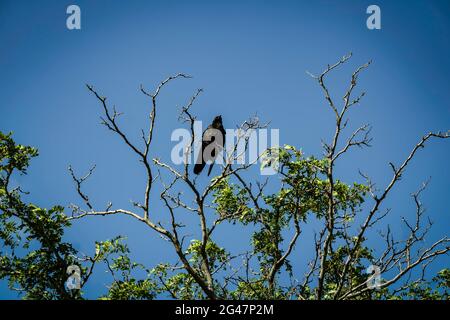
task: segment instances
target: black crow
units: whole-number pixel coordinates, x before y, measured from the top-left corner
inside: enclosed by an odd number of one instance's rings
[[[215,160],[217,156],[223,148],[225,144],[225,130],[222,123],[222,118],[220,115],[215,117],[211,125],[209,125],[203,133],[202,138],[202,145],[193,171],[197,175],[201,173],[208,160],[210,160],[211,164],[209,168],[208,175],[209,176],[213,166]]]

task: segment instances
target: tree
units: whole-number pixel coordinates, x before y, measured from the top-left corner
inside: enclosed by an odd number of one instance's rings
[[[66,269],[71,263],[70,255],[76,252],[70,244],[62,242],[63,229],[68,226],[68,221],[61,206],[56,206],[48,210],[39,207],[33,204],[26,204],[20,199],[23,192],[20,187],[10,188],[10,180],[15,170],[25,174],[31,158],[37,156],[37,150],[28,146],[16,145],[9,134],[0,133],[0,214],[0,237],[2,241],[0,267],[0,278],[8,278],[10,287],[16,290],[26,292],[25,298],[34,299],[62,299],[70,296],[64,287],[66,277]],[[28,249],[37,245],[37,248],[23,254],[21,249]]]
[[[335,169],[336,163],[355,147],[371,146],[370,125],[362,125],[347,138],[343,137],[349,111],[363,99],[364,93],[354,96],[359,74],[369,66],[370,62],[357,68],[351,77],[349,86],[343,97],[343,105],[339,107],[331,96],[325,81],[329,74],[350,59],[351,54],[330,65],[319,75],[311,75],[318,83],[335,118],[335,132],[329,143],[323,143],[324,157],[306,156],[294,146],[288,145],[267,150],[254,161],[246,164],[234,164],[241,154],[238,145],[244,144],[244,153],[248,149],[250,135],[254,130],[267,127],[255,117],[243,122],[239,127],[240,134],[234,144],[232,152],[227,153],[219,174],[202,187],[197,181],[188,162],[180,166],[172,165],[151,154],[160,92],[170,81],[191,77],[181,73],[161,81],[153,93],[141,86],[141,90],[150,100],[149,126],[146,132],[142,130],[143,145],[139,146],[122,130],[118,120],[121,114],[107,105],[107,98],[98,93],[91,84],[86,86],[103,108],[102,123],[136,155],[146,174],[146,184],[141,202],[132,202],[132,208],[115,208],[111,202],[102,211],[95,208],[82,186],[94,172],[95,166],[83,177],[79,177],[68,167],[83,205],[71,205],[72,214],[65,216],[61,207],[47,213],[58,215],[59,236],[50,243],[59,243],[63,229],[69,227],[72,222],[92,216],[126,215],[144,224],[153,232],[164,238],[177,254],[178,262],[173,265],[165,262],[147,270],[143,265],[131,262],[128,248],[120,238],[98,243],[95,257],[78,257],[74,249],[68,244],[64,257],[72,257],[83,266],[83,284],[88,280],[96,263],[105,262],[114,278],[105,299],[149,299],[166,295],[179,299],[415,299],[448,299],[449,269],[444,269],[430,281],[425,280],[425,271],[433,260],[449,251],[449,238],[445,236],[428,247],[422,245],[432,223],[423,223],[424,211],[419,197],[425,189],[426,183],[412,196],[416,209],[414,221],[402,220],[411,233],[406,239],[395,239],[388,225],[384,234],[385,250],[379,253],[367,244],[370,229],[380,224],[390,211],[381,207],[417,153],[430,139],[447,139],[450,133],[429,133],[423,136],[400,165],[390,164],[393,173],[389,184],[383,189],[377,191],[368,175],[361,173],[366,183],[347,183],[339,179]],[[316,234],[314,243],[315,255],[312,261],[305,261],[308,270],[302,279],[293,269],[290,262],[303,230],[309,224],[323,226]],[[250,250],[235,252],[236,248],[223,248],[215,232],[224,224],[232,224],[235,229],[249,228],[252,232],[249,242]],[[279,160],[279,174],[263,181],[254,181],[248,171],[250,167],[261,159],[263,167],[272,165],[275,158]],[[194,134],[194,103],[201,93],[200,88],[180,111],[179,120]],[[2,191],[2,222],[13,207],[8,190],[8,169],[2,168]],[[164,204],[170,223],[155,220],[151,197],[156,191],[160,191],[158,200]],[[187,214],[197,216],[200,225],[198,235],[190,236],[184,232],[183,218]],[[372,265],[383,276],[375,287],[371,285],[376,275],[367,274],[366,269]],[[137,280],[132,271],[137,268],[145,270],[148,277]],[[1,277],[10,279],[10,283],[21,283],[13,276],[12,267],[10,272],[0,273]],[[185,151],[185,157],[192,156],[194,139]],[[7,236],[18,232],[2,231],[2,239],[6,244]],[[59,278],[49,277],[56,288],[61,283]],[[15,158],[12,154],[6,153],[1,160]],[[16,168],[20,171],[28,165],[27,161]],[[281,280],[282,273],[290,279],[287,283]],[[27,279],[23,268],[17,272]],[[418,273],[420,278],[411,280]],[[55,298],[66,297],[58,294]],[[52,287],[46,283],[42,287]]]

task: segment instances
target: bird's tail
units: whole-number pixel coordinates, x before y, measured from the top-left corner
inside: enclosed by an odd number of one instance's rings
[[[200,174],[205,166],[205,162],[200,162],[202,163],[196,163],[194,167],[194,171],[193,169],[194,174]]]
[[[213,161],[210,165],[208,172],[208,176],[209,176],[212,170],[214,163]]]

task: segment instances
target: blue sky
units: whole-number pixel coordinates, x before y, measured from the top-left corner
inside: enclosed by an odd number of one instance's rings
[[[98,168],[86,187],[96,205],[102,208],[111,199],[117,207],[129,207],[130,200],[141,200],[145,174],[133,154],[114,136],[99,124],[100,106],[84,85],[90,83],[125,115],[121,119],[123,128],[138,141],[141,127],[145,127],[145,115],[149,108],[149,100],[139,92],[139,84],[151,90],[166,76],[180,72],[191,74],[195,78],[173,82],[161,92],[158,123],[152,154],[169,161],[171,148],[170,134],[177,126],[178,107],[185,103],[198,87],[205,90],[194,107],[199,119],[209,122],[216,114],[222,114],[225,126],[231,128],[257,112],[262,120],[271,121],[270,127],[280,129],[280,143],[294,145],[308,154],[321,155],[320,140],[331,138],[333,119],[318,85],[305,73],[306,69],[316,74],[348,52],[353,52],[353,59],[329,79],[332,92],[339,100],[354,68],[372,59],[374,64],[360,77],[359,89],[368,92],[362,104],[351,112],[350,129],[369,122],[373,127],[373,147],[364,151],[356,150],[337,166],[340,177],[349,182],[359,179],[358,168],[370,174],[381,188],[392,177],[388,162],[400,163],[425,132],[449,129],[450,109],[448,98],[450,64],[449,57],[450,4],[446,1],[126,1],[0,1],[0,129],[5,132],[13,131],[16,142],[36,146],[41,155],[34,159],[27,176],[17,176],[15,180],[31,193],[27,200],[44,207],[60,204],[80,203],[67,170],[69,163],[81,174],[95,163]],[[388,221],[397,226],[401,216],[411,214],[413,207],[408,195],[431,175],[431,182],[423,198],[428,213],[436,223],[429,238],[435,239],[448,233],[450,223],[448,205],[450,147],[447,141],[433,141],[417,156],[386,205],[394,209]],[[135,259],[151,266],[167,260],[174,261],[173,250],[154,233],[125,216],[78,221],[65,235],[82,252],[93,254],[95,241],[103,240],[119,234],[126,235]],[[381,7],[382,30],[366,29],[366,6],[375,3]],[[81,7],[82,29],[69,31],[66,27],[66,9],[72,3]],[[221,245],[238,248],[248,241],[248,235],[228,237],[232,229],[224,227],[216,238]],[[104,286],[111,279],[99,268],[96,276],[86,289],[88,297],[95,297],[104,292]],[[294,267],[300,270],[312,248],[308,243],[292,258]],[[1,282],[0,298],[16,298]],[[433,271],[449,265],[450,259],[446,257],[437,261]],[[395,232],[404,237],[406,231],[399,226]],[[306,226],[305,234],[311,234],[313,226]],[[158,204],[154,205],[155,213],[164,209]]]

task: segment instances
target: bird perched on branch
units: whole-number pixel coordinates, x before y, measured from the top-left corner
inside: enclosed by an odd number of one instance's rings
[[[195,165],[193,170],[196,175],[200,174],[208,161],[211,161],[210,168],[209,166],[208,177],[210,175],[214,162],[217,156],[223,148],[225,144],[225,130],[222,123],[222,118],[220,115],[215,117],[212,123],[205,130],[202,135],[202,145]]]

